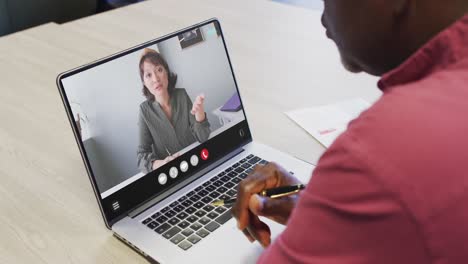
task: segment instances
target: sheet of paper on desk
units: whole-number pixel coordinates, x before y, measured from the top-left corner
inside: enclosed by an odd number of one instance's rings
[[[344,131],[345,131],[349,122],[359,116],[359,114],[370,106],[370,103],[360,98],[352,99],[332,104],[316,107],[299,109],[286,112],[286,115],[307,131],[324,146],[328,148],[339,135]]]

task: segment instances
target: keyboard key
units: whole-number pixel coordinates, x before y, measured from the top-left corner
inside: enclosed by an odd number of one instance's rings
[[[157,227],[158,225],[158,223],[154,221],[151,222],[146,225],[151,229],[153,229]]]
[[[245,171],[248,175],[249,174],[253,171],[253,168],[251,168]]]
[[[223,176],[220,180],[224,182],[226,182],[230,180],[231,178],[227,176]]]
[[[252,164],[256,164],[260,161],[262,160],[258,157],[254,157],[247,162],[251,164],[254,165]]]
[[[200,229],[196,234],[201,237],[203,238],[209,235],[209,232],[204,229]]]
[[[193,202],[196,202],[202,199],[201,198],[201,197],[196,194],[194,194],[191,198],[190,196],[190,200]]]
[[[151,216],[153,219],[159,218],[157,217],[161,216],[161,213],[159,212],[156,213]]]
[[[234,178],[230,181],[236,184],[240,183],[242,180],[240,178],[236,177]]]
[[[163,234],[163,237],[167,238],[165,239],[169,239],[171,238],[175,235],[181,231],[181,229],[177,227],[172,227],[172,228]]]
[[[254,157],[254,155],[252,154],[249,155],[245,158],[248,160]]]
[[[165,223],[161,225],[155,229],[153,230],[159,234],[161,234],[165,232],[166,231],[171,228],[171,225],[167,223]]]
[[[232,188],[236,186],[235,184],[231,182],[228,182],[223,185],[227,188]]]
[[[195,191],[191,191],[185,195],[188,197],[190,197],[195,194]]]
[[[188,216],[188,214],[184,212],[182,212],[178,214],[177,217],[183,220],[184,219]]]
[[[228,189],[223,186],[222,186],[220,187],[216,190],[216,191],[222,194],[226,192]]]
[[[196,231],[200,229],[200,228],[203,226],[198,223],[195,223],[191,225],[190,228]]]
[[[246,178],[248,174],[246,173],[242,173],[238,175],[239,178],[244,179]]]
[[[261,159],[263,160],[259,161],[259,164],[265,165],[268,164],[268,161]]]
[[[188,228],[183,231],[182,232],[183,235],[187,237],[193,234],[194,232],[192,229]]]
[[[186,238],[180,234],[177,234],[177,235],[173,237],[170,241],[175,244],[177,244],[184,240]]]
[[[208,204],[214,200],[210,197],[208,196],[201,199],[203,200],[200,200],[206,204]]]
[[[165,213],[171,209],[168,207],[166,207],[162,209],[161,212],[162,213],[164,214]]]
[[[210,193],[209,196],[214,199],[218,197],[218,196],[221,194],[215,191],[214,191]]]
[[[197,195],[201,197],[206,197],[204,196],[208,195],[209,192],[205,190],[202,190],[198,192]]]
[[[212,220],[208,219],[210,218],[204,217],[200,219],[199,222],[200,223],[203,225],[209,224],[208,223]]]
[[[215,186],[218,187],[219,187],[223,185],[223,182],[219,180],[216,181],[211,184]]]
[[[183,242],[182,240],[182,242],[177,245],[184,250],[187,250],[193,245],[189,242],[184,240]]]
[[[202,216],[206,215],[206,212],[202,210],[199,210],[194,214],[199,217],[204,217]]]
[[[169,205],[171,208],[175,207],[178,203],[176,200],[175,202],[174,202]]]
[[[203,210],[207,212],[209,212],[214,209],[214,206],[210,205],[206,205],[204,208],[203,206]]]
[[[218,199],[223,200],[225,200],[231,198],[231,197],[225,194],[223,194],[219,196]]]
[[[233,168],[238,168],[236,167],[240,166],[240,163],[238,162],[232,165]]]
[[[231,197],[232,197],[236,196],[237,192],[235,190],[231,189],[226,193],[226,194],[230,196]]]
[[[179,197],[178,202],[182,202],[186,200],[187,198],[188,197],[184,196],[180,198]]]
[[[207,186],[205,189],[209,192],[211,192],[215,190],[217,188],[215,186],[211,185]]]
[[[211,232],[212,232],[217,229],[220,225],[217,223],[213,221],[214,222],[211,222],[205,226],[205,230],[206,229]]]
[[[198,191],[202,190],[203,187],[201,186],[197,186],[199,187],[195,188],[195,192],[200,192]]]
[[[216,208],[215,211],[216,212],[220,214],[224,213],[226,210],[226,208],[220,206]]]
[[[192,202],[188,200],[184,200],[186,201],[182,202],[182,205],[186,207],[188,207],[192,205]]]
[[[201,239],[200,237],[196,235],[193,235],[187,238],[187,240],[191,242],[193,244],[195,244],[201,240]]]
[[[215,219],[215,221],[219,223],[219,224],[223,224],[233,217],[231,212],[230,211],[226,211],[226,212],[222,214],[222,215]]]
[[[164,216],[161,216],[155,220],[159,223],[163,223],[168,220],[168,218]]]
[[[181,222],[177,225],[181,228],[185,228],[189,226],[190,225],[187,221],[183,221]]]
[[[172,218],[167,221],[167,222],[173,225],[175,225],[181,221],[177,218],[175,217]]]
[[[227,173],[232,171],[234,169],[230,167],[226,169],[225,172]]]
[[[192,206],[198,209],[202,208],[205,204],[202,202],[197,202]]]
[[[142,223],[145,225],[152,221],[152,219],[153,218],[149,217],[145,219]]]
[[[228,174],[229,178],[232,179],[232,178],[237,176],[239,174],[235,172],[231,172],[229,173]]]
[[[244,172],[244,169],[240,167],[238,169],[237,167],[234,171],[237,173],[241,173]]]
[[[221,172],[217,175],[220,177],[224,176],[226,174],[223,170],[223,172]]]
[[[245,169],[248,169],[252,166],[248,163],[245,163],[240,166]]]
[[[206,187],[207,186],[211,184],[209,181],[207,181],[203,183],[202,186]]]
[[[214,212],[211,212],[207,214],[208,217],[212,219],[214,219],[220,215]]]
[[[185,220],[191,223],[193,223],[197,221],[199,219],[195,216],[191,215],[192,216],[187,217]]]
[[[194,207],[190,207],[188,208],[184,211],[188,214],[193,214],[196,210]]]
[[[178,206],[177,204],[177,206],[173,208],[173,212],[174,211],[178,213],[184,210],[185,208],[185,207],[179,204]]]
[[[176,212],[175,212],[171,210],[165,213],[165,215],[166,217],[171,218],[175,216],[176,214]]]

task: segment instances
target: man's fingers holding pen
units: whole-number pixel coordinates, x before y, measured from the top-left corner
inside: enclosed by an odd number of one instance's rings
[[[237,221],[238,228],[241,230],[245,229],[250,223],[249,214],[253,213],[270,217],[272,219],[280,223],[286,223],[295,201],[291,199],[285,199],[286,203],[282,203],[272,202],[269,200],[253,200],[251,205],[251,197],[266,189],[287,185],[291,185],[299,183],[297,179],[276,163],[271,162],[264,166],[258,164],[251,174],[239,184],[237,194],[237,199],[232,209],[232,212]],[[277,209],[274,205],[280,206]],[[258,198],[256,195],[254,199]],[[263,202],[268,201],[268,203]]]
[[[249,203],[249,209],[253,214],[266,217],[279,223],[285,225],[292,211],[295,206],[298,196],[294,195],[281,198],[273,199],[268,197],[264,197],[256,194],[251,197]]]

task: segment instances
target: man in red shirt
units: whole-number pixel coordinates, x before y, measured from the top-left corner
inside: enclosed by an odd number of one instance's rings
[[[306,189],[298,196],[279,199],[269,199],[256,195],[263,189],[296,183],[296,179],[275,163],[260,166],[239,185],[238,198],[232,210],[240,228],[250,241],[258,240],[267,249],[258,261],[262,263],[318,263],[322,264],[361,263],[397,264],[406,263],[444,263],[468,264],[468,150],[468,76],[468,0],[324,0],[325,7],[322,21],[329,37],[335,41],[346,68],[353,72],[363,71],[382,77],[378,84],[384,95],[371,107],[350,124],[347,131],[340,136],[321,158]],[[261,215],[287,225],[285,230],[270,246],[270,233],[267,225],[259,220]]]

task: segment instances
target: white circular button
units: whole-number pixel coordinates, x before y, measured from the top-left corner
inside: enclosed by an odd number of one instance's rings
[[[169,176],[174,179],[175,178],[178,176],[178,169],[175,167],[171,167],[169,171]]]
[[[187,161],[182,161],[180,164],[180,169],[182,172],[186,172],[187,171],[189,166]]]
[[[158,177],[158,182],[162,185],[166,184],[167,180],[167,175],[165,173],[161,173]]]
[[[192,166],[197,166],[199,161],[199,159],[197,155],[192,155],[190,159],[190,162]]]

